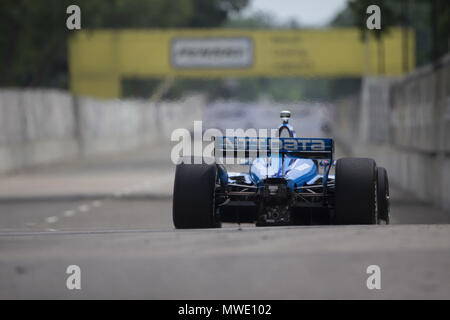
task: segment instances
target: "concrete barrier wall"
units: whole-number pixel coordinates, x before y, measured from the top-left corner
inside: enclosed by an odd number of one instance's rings
[[[56,159],[62,159],[74,157],[78,154],[78,144],[74,136],[75,128],[75,121],[71,95],[60,91],[50,90],[45,92],[40,91],[1,90],[0,95],[0,173],[12,170],[33,164],[47,163]]]
[[[156,142],[163,139],[169,139],[171,131],[178,127],[191,128],[194,120],[202,119],[205,100],[201,95],[190,96],[178,101],[169,101],[153,102],[137,100],[99,100],[83,97],[74,97],[68,92],[57,90],[31,90],[5,89],[0,91],[0,174],[30,166],[110,152],[117,152]]]
[[[206,105],[206,101],[203,96],[194,96],[192,97],[184,98],[179,102],[175,103],[166,101],[162,101],[157,107],[159,123],[160,133],[163,139],[169,139],[173,130],[177,128],[185,128],[193,131],[193,120],[202,120]]]
[[[337,103],[337,118],[334,132],[337,141],[355,156],[374,158],[379,166],[384,166],[388,171],[390,181],[403,189],[411,192],[418,198],[424,201],[431,202],[450,211],[450,197],[448,193],[450,185],[450,108],[450,54],[441,60],[437,65],[424,67],[401,79],[368,78],[364,80],[361,95],[346,98]]]

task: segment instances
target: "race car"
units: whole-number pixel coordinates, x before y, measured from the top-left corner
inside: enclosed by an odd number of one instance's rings
[[[204,228],[219,228],[223,222],[240,223],[254,223],[258,226],[310,225],[325,224],[374,224],[389,223],[389,187],[386,169],[378,166],[372,158],[342,158],[334,161],[334,140],[329,138],[297,138],[294,130],[289,123],[290,111],[281,111],[280,116],[282,123],[278,128],[278,137],[216,136],[214,144],[214,162],[195,164],[184,159],[176,167],[173,198],[173,221],[176,229]],[[231,157],[243,160],[243,164],[249,167],[248,172],[232,172],[227,170],[223,160]]]

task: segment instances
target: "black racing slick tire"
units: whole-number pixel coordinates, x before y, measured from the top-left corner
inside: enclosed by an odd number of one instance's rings
[[[174,186],[173,201],[173,221],[175,228],[180,229],[209,228],[216,228],[222,226],[216,217],[215,208],[215,192],[217,176],[217,168],[215,164],[186,164],[182,163],[177,165],[176,169]]]
[[[343,158],[336,161],[335,180],[335,219],[337,224],[348,224],[353,225],[358,224],[377,224],[378,220],[377,215],[377,200],[376,193],[377,175],[376,164],[373,159],[363,158]]]
[[[377,195],[378,215],[378,219],[385,221],[387,225],[390,223],[389,206],[389,186],[387,172],[385,168],[381,167],[377,167]]]

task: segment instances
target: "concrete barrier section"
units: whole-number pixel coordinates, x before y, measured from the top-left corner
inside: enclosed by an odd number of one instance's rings
[[[426,66],[401,79],[369,78],[364,80],[362,94],[343,99],[336,104],[336,112],[337,116],[334,131],[335,138],[351,155],[374,158],[379,166],[384,166],[388,171],[390,181],[405,190],[409,191],[421,200],[432,203],[447,210],[450,210],[450,150],[450,83],[450,55],[446,55],[436,66]]]
[[[31,90],[5,89],[0,91],[0,174],[10,172],[21,168],[64,160],[110,152],[118,152],[154,143],[162,139],[168,140],[173,129],[180,127],[191,129],[194,120],[202,120],[205,100],[201,95],[190,96],[178,101],[169,101],[151,102],[147,100],[98,100],[85,97],[74,97],[70,93],[59,90]]]
[[[27,166],[46,163],[60,159],[74,157],[78,152],[78,145],[74,136],[75,122],[71,96],[64,92],[55,90],[40,91],[36,90],[1,90],[0,95],[0,173]]]

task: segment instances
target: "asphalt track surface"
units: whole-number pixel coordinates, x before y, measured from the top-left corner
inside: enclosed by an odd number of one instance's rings
[[[13,299],[223,299],[450,299],[450,214],[416,200],[411,196],[392,187],[392,225],[364,226],[314,226],[257,228],[251,225],[224,224],[222,229],[194,230],[174,230],[171,216],[171,190],[174,168],[169,159],[170,148],[161,146],[156,153],[154,149],[145,149],[121,155],[38,168],[0,179],[0,299]],[[81,270],[81,290],[68,290],[66,285],[68,265],[78,265]],[[368,290],[366,283],[369,276],[366,272],[369,265],[378,265],[381,270],[381,290]],[[89,176],[92,180],[87,187],[83,183]],[[42,185],[27,190],[25,185]],[[116,181],[123,181],[124,185],[116,185]]]

